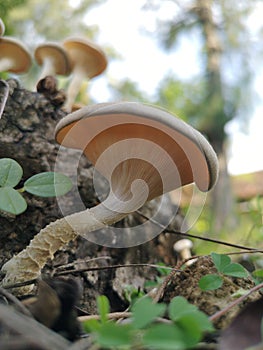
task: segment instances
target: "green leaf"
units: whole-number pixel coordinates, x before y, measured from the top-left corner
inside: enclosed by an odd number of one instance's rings
[[[188,347],[192,347],[196,345],[202,338],[203,337],[203,333],[207,331],[213,331],[214,329],[211,323],[206,315],[202,312],[198,310],[197,311],[183,315],[180,319],[176,324],[181,330],[184,335],[185,343]]]
[[[216,274],[208,274],[204,276],[199,280],[199,286],[201,290],[206,291],[211,290],[215,290],[221,287],[223,283],[222,277]]]
[[[170,303],[168,307],[169,316],[173,321],[177,321],[183,316],[186,314],[194,312],[197,310],[197,307],[189,303],[184,297],[178,296],[174,298],[173,298]]]
[[[131,325],[120,325],[116,323],[110,322],[109,322],[102,324],[101,327],[96,335],[97,336],[97,340],[99,344],[107,349],[110,347],[112,347],[130,345],[132,340],[132,329]]]
[[[146,326],[152,322],[158,317],[162,316],[164,313],[166,309],[166,305],[162,304],[157,304],[152,301],[153,300],[148,297],[144,297],[140,299],[133,305],[132,309],[133,317],[133,326],[138,329],[144,328]]]
[[[89,319],[91,320],[88,320],[84,322],[83,323],[84,330],[88,333],[93,332],[97,332],[101,328],[101,324],[99,320],[93,319]]]
[[[63,195],[69,191],[72,187],[72,183],[70,179],[66,176],[64,174],[51,172],[45,172],[38,174],[31,177],[24,183],[24,189],[29,193],[43,197],[51,197]]]
[[[180,331],[180,329],[174,325],[164,324],[157,324],[152,326],[147,330],[146,330],[142,340],[143,344],[148,347],[155,350],[182,350],[186,349],[184,333]]]
[[[254,270],[252,273],[253,276],[257,278],[263,278],[263,269],[256,269],[258,270]]]
[[[6,186],[10,187],[14,187],[18,184],[21,179],[23,174],[23,170],[21,166],[14,160],[9,158],[3,158],[1,159],[0,160],[0,186],[2,187],[6,187]]]
[[[219,272],[223,272],[223,269],[232,262],[229,256],[223,254],[211,253],[211,256],[214,263],[216,267]]]
[[[106,296],[102,295],[97,298],[97,303],[100,316],[101,322],[103,323],[107,322],[108,318],[108,314],[110,311],[110,306],[108,298]]]
[[[1,188],[0,189],[0,210],[16,215],[18,215],[25,211],[27,207],[27,204],[24,198],[15,190],[11,187],[3,187]]]
[[[225,267],[222,272],[226,275],[232,276],[233,277],[244,278],[248,276],[249,274],[247,270],[240,264],[236,263],[232,263],[226,266]]]

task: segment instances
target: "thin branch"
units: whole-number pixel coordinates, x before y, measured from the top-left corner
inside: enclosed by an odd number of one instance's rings
[[[108,319],[112,320],[127,319],[131,317],[132,317],[132,313],[123,311],[124,312],[116,312],[107,314]],[[81,322],[83,322],[91,320],[100,320],[101,316],[99,315],[90,315],[88,316],[79,316],[78,319]],[[160,317],[159,316],[156,320],[162,323],[171,324],[172,322],[171,320]]]
[[[161,265],[150,264],[144,263],[139,263],[137,264],[130,264],[114,265],[98,267],[94,267],[78,269],[66,270],[67,271],[56,272],[55,271],[54,276],[59,276],[69,274],[85,272],[112,269],[122,268],[122,267],[126,268],[133,267],[131,268],[137,267],[141,267],[160,268],[169,270],[173,270],[173,268],[172,267],[168,267]]]
[[[263,283],[260,283],[254,287],[247,293],[237,299],[228,305],[228,306],[221,310],[215,313],[215,314],[209,317],[210,321],[214,321],[222,316],[244,300],[251,294],[256,291],[257,291],[262,288],[263,288]]]
[[[214,243],[232,247],[249,251],[253,251],[262,252],[263,254],[263,250],[259,251],[255,248],[250,247],[246,247],[239,245],[213,239],[199,236],[196,236],[191,234],[178,231],[171,229],[167,229],[167,227],[165,226],[153,219],[148,217],[141,212],[140,211],[136,211],[138,214],[147,220],[151,221],[154,224],[158,226],[163,229],[163,231],[167,233],[176,234],[184,236],[202,240]]]
[[[38,280],[36,277],[35,279],[27,280],[28,281],[18,282],[13,284],[9,284],[4,286],[4,289],[10,289],[17,288],[33,284],[35,284]]]
[[[71,267],[73,267],[78,264],[88,263],[93,262],[99,260],[112,260],[112,257],[108,256],[103,256],[101,257],[89,258],[78,260],[68,264],[60,265],[54,267],[57,269],[65,269]]]
[[[128,318],[132,316],[131,312],[113,312],[115,313],[111,313],[107,314],[107,317],[112,320],[117,320],[123,318]],[[79,316],[78,319],[81,322],[83,322],[91,320],[100,320],[101,316],[99,315],[89,315],[87,316]]]

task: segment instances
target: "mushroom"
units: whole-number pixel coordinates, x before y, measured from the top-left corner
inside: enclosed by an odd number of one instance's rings
[[[0,17],[0,36],[4,35],[5,30],[5,26],[3,21]]]
[[[80,89],[81,83],[85,78],[90,79],[97,76],[103,72],[106,68],[107,64],[107,60],[105,55],[101,48],[92,42],[86,39],[76,38],[70,38],[64,41],[63,45],[70,59],[73,72],[73,76],[68,88],[67,95],[67,100],[64,106],[64,108],[67,112],[71,112],[72,107],[74,103],[76,97]]]
[[[179,253],[179,254],[182,259],[182,260],[186,260],[190,258],[191,258],[191,249],[193,246],[193,244],[191,240],[187,239],[181,239],[175,243],[173,247],[176,252]]]
[[[6,103],[7,100],[9,95],[9,86],[7,82],[1,79],[0,80],[0,120],[3,113]]]
[[[34,56],[37,63],[42,66],[42,70],[40,76],[38,80],[45,78],[47,76],[64,75],[68,75],[70,72],[70,64],[69,59],[66,52],[60,44],[51,42],[49,43],[42,44],[35,48]]]
[[[28,71],[32,63],[31,55],[20,41],[11,37],[0,37],[0,72],[7,71],[18,74]]]
[[[107,198],[101,203],[94,207],[70,215],[51,223],[41,230],[31,241],[28,247],[3,265],[2,270],[6,274],[2,282],[4,286],[14,282],[23,281],[39,276],[41,269],[49,258],[53,258],[54,253],[79,235],[89,238],[89,232],[101,229],[113,224],[120,220],[128,214],[134,212],[146,202],[163,194],[190,183],[195,182],[201,191],[209,191],[217,181],[218,165],[216,154],[204,136],[190,126],[166,111],[153,106],[132,102],[120,102],[118,103],[109,103],[87,106],[68,115],[59,122],[55,131],[56,141],[63,146],[82,150],[95,167],[110,183],[110,190]],[[100,231],[92,233],[99,235]]]

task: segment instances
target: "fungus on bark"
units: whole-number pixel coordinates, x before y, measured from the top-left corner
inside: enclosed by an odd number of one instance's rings
[[[146,104],[127,102],[118,103],[108,103],[88,106],[70,114],[61,120],[56,127],[55,136],[57,142],[63,146],[82,150],[94,166],[108,181],[110,185],[110,190],[107,198],[95,207],[69,215],[50,224],[41,230],[31,241],[28,247],[3,265],[2,270],[6,274],[1,284],[5,285],[38,277],[48,258],[52,259],[55,252],[63,247],[66,243],[80,235],[88,237],[88,233],[116,223],[128,214],[135,211],[148,201],[187,184],[195,182],[201,191],[209,191],[217,181],[218,165],[216,154],[206,139],[196,130],[173,115],[164,110]]]

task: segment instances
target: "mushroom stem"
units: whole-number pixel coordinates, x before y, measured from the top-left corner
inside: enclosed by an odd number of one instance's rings
[[[39,80],[43,79],[47,76],[55,76],[56,74],[54,63],[52,58],[50,57],[46,57],[44,61],[42,70],[39,78],[38,78]]]
[[[1,283],[3,287],[16,283],[37,278],[40,274],[42,269],[46,263],[48,259],[53,259],[55,252],[62,248],[67,243],[75,239],[79,235],[83,235],[93,231],[101,229],[107,225],[111,225],[125,217],[128,214],[123,212],[119,213],[107,208],[110,203],[114,206],[113,197],[112,200],[108,197],[106,206],[104,202],[92,208],[76,213],[70,215],[51,223],[44,228],[32,239],[30,243],[25,249],[5,263],[2,267],[2,272],[5,272],[5,277]],[[31,291],[33,285],[20,288],[15,292],[22,295]]]
[[[83,80],[83,76],[85,76],[85,73],[82,69],[78,68],[73,71],[73,74],[72,79],[68,87],[67,94],[67,99],[64,105],[63,109],[67,112],[71,112],[72,108],[73,105],[78,94],[80,90],[81,84]]]

